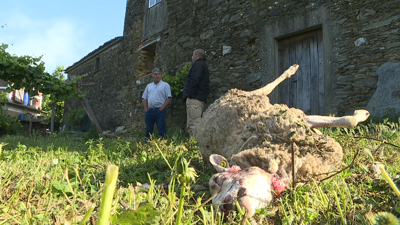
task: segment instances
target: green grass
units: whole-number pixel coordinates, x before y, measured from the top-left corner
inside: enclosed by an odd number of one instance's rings
[[[108,165],[115,165],[119,167],[118,181],[111,204],[111,222],[115,224],[239,224],[242,218],[242,212],[234,212],[225,219],[213,211],[208,190],[195,191],[194,187],[208,182],[214,171],[208,167],[202,158],[195,140],[181,134],[170,134],[167,140],[153,140],[146,144],[142,141],[130,142],[121,139],[89,139],[75,138],[68,135],[57,135],[45,137],[3,136],[0,140],[3,144],[0,148],[0,224],[73,224],[96,223],[100,210],[102,194],[106,178],[106,169]],[[386,170],[396,186],[400,187],[400,161],[399,152],[400,140],[399,123],[386,120],[380,123],[368,122],[353,129],[321,129],[324,133],[334,137],[341,145],[345,154],[342,168],[349,167],[332,177],[323,181],[311,180],[298,184],[296,188],[286,192],[277,202],[266,209],[259,210],[251,220],[260,224],[362,224],[383,223],[378,221],[390,221],[390,215],[400,216],[400,199],[385,180],[371,170],[372,165],[379,163],[386,166]],[[141,136],[136,140],[144,140]],[[175,220],[181,218],[180,223]],[[392,214],[378,213],[387,212]]]

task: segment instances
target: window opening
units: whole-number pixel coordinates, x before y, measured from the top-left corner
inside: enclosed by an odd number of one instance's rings
[[[145,47],[141,49],[140,50],[139,64],[137,68],[138,73],[138,77],[146,76],[147,75],[151,74],[152,69],[154,69],[155,51],[157,44],[157,42],[154,43]]]
[[[98,56],[95,60],[94,68],[94,72],[97,72],[99,69],[99,58]]]
[[[157,4],[161,2],[161,0],[149,0],[149,8],[150,8]]]

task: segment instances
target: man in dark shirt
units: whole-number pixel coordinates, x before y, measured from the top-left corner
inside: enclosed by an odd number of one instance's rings
[[[184,86],[183,95],[183,101],[186,102],[187,110],[187,130],[190,136],[194,136],[196,132],[196,129],[201,119],[202,111],[204,107],[207,100],[208,93],[209,87],[209,72],[208,67],[205,61],[206,61],[205,53],[203,49],[197,49],[193,52],[192,59],[193,64],[186,78]]]

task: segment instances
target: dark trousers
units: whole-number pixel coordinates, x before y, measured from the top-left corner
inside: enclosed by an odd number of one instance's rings
[[[154,124],[156,124],[159,132],[159,137],[164,138],[166,134],[166,110],[162,111],[161,112],[159,108],[154,108],[156,109],[150,109],[145,113],[145,117],[146,131],[145,137],[146,143],[149,138],[150,138],[150,134],[152,134],[154,129]]]

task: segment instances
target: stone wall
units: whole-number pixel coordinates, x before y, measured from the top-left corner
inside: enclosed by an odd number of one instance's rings
[[[123,123],[119,118],[122,111],[121,106],[116,100],[117,97],[124,83],[124,68],[117,59],[121,50],[121,42],[122,38],[118,37],[106,43],[98,50],[91,53],[79,62],[66,69],[69,79],[78,75],[85,75],[83,79],[80,80],[82,94],[83,92],[87,101],[91,107],[98,122],[103,129],[107,129],[122,125]],[[79,101],[75,99],[72,99],[65,103],[65,117],[72,109],[82,109],[83,107]],[[98,61],[98,68],[95,68],[96,60]]]
[[[349,2],[345,5],[337,5],[332,9],[339,11],[336,16],[335,20],[338,28],[339,34],[335,39],[332,52],[335,56],[333,63],[333,73],[336,74],[335,85],[335,101],[332,106],[340,112],[344,112],[348,109],[353,109],[357,107],[366,107],[377,87],[377,71],[380,66],[390,61],[396,62],[400,59],[398,54],[400,47],[400,36],[398,35],[400,22],[400,1],[370,1],[366,2],[358,1],[353,1]]]
[[[107,78],[107,92],[103,86],[88,87],[89,95],[94,96],[93,101],[99,103],[96,107],[105,129],[112,129],[119,125],[125,125],[136,131],[144,130],[144,116],[141,95],[150,78],[140,73],[140,67],[143,62],[140,58],[141,47],[157,41],[153,66],[162,68],[164,73],[173,74],[187,62],[190,62],[193,50],[197,48],[205,48],[210,72],[210,85],[218,97],[231,88],[239,88],[245,90],[253,90],[274,80],[278,75],[278,40],[287,37],[318,28],[323,31],[323,62],[325,81],[325,114],[345,115],[356,109],[366,107],[377,87],[378,78],[376,72],[383,63],[399,61],[400,38],[399,34],[400,20],[400,0],[389,0],[384,2],[376,0],[363,1],[339,0],[301,1],[284,0],[280,1],[273,0],[232,0],[228,1],[218,0],[201,1],[197,0],[180,1],[176,0],[162,0],[167,11],[165,29],[159,32],[145,31],[154,35],[148,37],[143,35],[144,18],[149,12],[147,1],[127,0],[127,6],[123,39],[113,54],[109,54],[108,67],[112,70]],[[180,129],[185,127],[186,114],[184,103],[178,98],[168,111],[167,129],[175,128]],[[277,102],[277,91],[270,95],[271,102]],[[210,92],[207,106],[215,100]],[[113,85],[120,82],[121,86]],[[106,103],[105,98],[111,98]]]

